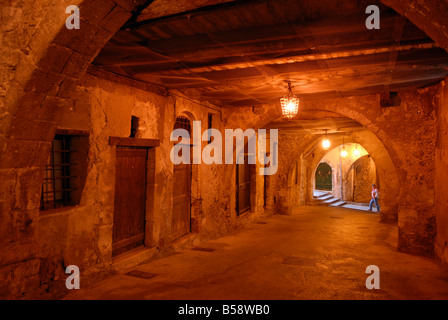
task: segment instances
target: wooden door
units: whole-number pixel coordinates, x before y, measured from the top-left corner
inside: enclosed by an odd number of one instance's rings
[[[191,164],[180,164],[174,165],[173,178],[173,206],[172,229],[172,238],[176,239],[190,232],[190,227],[191,219],[190,215],[191,205]]]
[[[320,163],[316,171],[315,176],[315,188],[318,190],[326,190],[331,191],[332,189],[332,170],[330,166],[326,163]]]
[[[237,211],[238,215],[250,210],[250,197],[251,187],[250,170],[251,166],[247,163],[247,157],[245,157],[245,164],[237,164],[237,175],[236,179],[237,183]]]
[[[146,197],[146,177],[147,149],[117,148],[116,153],[116,172],[114,210],[113,240],[112,251],[113,256],[117,255],[144,244]]]

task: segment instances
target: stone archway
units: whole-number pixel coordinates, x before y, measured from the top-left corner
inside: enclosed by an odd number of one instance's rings
[[[371,96],[364,96],[317,101],[305,101],[302,107],[306,111],[318,110],[335,112],[353,119],[374,133],[381,142],[395,167],[399,182],[398,195],[398,202],[399,249],[432,256],[434,246],[435,228],[434,181],[434,168],[431,164],[434,160],[437,137],[436,129],[437,125],[436,113],[434,111],[437,107],[437,102],[434,97],[439,96],[444,84],[438,84],[433,86],[422,89],[400,93],[402,101],[400,107],[390,108],[382,108],[379,104],[379,95]],[[383,175],[380,169],[379,176]],[[383,190],[385,185],[381,182]],[[374,158],[375,163],[379,162]]]
[[[334,171],[330,165],[326,162],[320,162],[318,166],[314,172],[315,181],[314,185],[314,189],[318,190],[331,191],[333,190],[333,171]]]
[[[0,194],[0,205],[3,213],[0,217],[0,242],[3,246],[3,253],[0,262],[0,266],[11,265],[13,269],[20,267],[27,271],[16,278],[17,283],[23,283],[27,280],[35,280],[37,260],[33,257],[38,249],[34,240],[37,232],[39,192],[38,187],[43,177],[43,166],[59,119],[78,78],[85,72],[89,64],[104,45],[123,24],[131,17],[134,10],[141,5],[151,2],[143,0],[83,1],[75,0],[71,4],[79,4],[82,11],[82,25],[87,26],[78,32],[65,30],[65,3],[58,1],[48,1],[38,6],[33,1],[27,4],[23,1],[14,8],[2,9],[2,14],[7,17],[4,30],[11,27],[11,21],[17,18],[22,24],[10,37],[2,55],[12,60],[5,63],[11,71],[4,82],[8,84],[1,96],[3,102],[0,137],[0,179],[2,183]],[[448,12],[446,3],[433,0],[404,1],[392,0],[383,0],[383,2],[409,18],[415,24],[425,31],[441,46],[447,50],[448,37],[446,16]],[[432,246],[431,229],[433,225],[430,206],[423,204],[419,206],[425,212],[422,217],[411,208],[403,207],[403,211],[409,213],[409,219],[402,220],[400,237],[403,248],[417,247],[425,252]],[[405,161],[394,154],[394,145],[388,147],[388,149],[398,166]],[[422,190],[426,192],[427,186],[413,188],[407,189],[416,191],[409,196],[414,196]],[[381,140],[386,142],[388,134],[378,132]],[[406,172],[400,171],[400,179],[407,180]],[[412,223],[412,219],[418,219],[420,228]],[[276,117],[275,111],[263,120]],[[364,125],[371,124],[371,120],[365,118]],[[370,129],[374,132],[380,129],[370,125]],[[10,288],[13,295],[16,289]],[[427,235],[421,238],[417,235]]]
[[[351,166],[347,175],[351,180],[352,188],[351,193],[352,201],[362,203],[369,203],[371,198],[370,195],[371,187],[372,183],[376,184],[381,191],[381,186],[377,179],[376,167],[374,162],[369,155],[364,155],[356,160]]]
[[[79,6],[82,13],[80,29],[68,30],[65,26],[65,19],[69,16],[65,12],[66,3],[58,1],[47,1],[38,5],[34,2],[17,1],[9,6],[2,6],[2,15],[15,20],[13,29],[12,20],[6,20],[1,29],[12,28],[13,32],[5,32],[9,37],[3,38],[2,49],[2,62],[7,64],[11,72],[3,82],[7,85],[0,95],[4,116],[1,121],[0,142],[0,179],[2,183],[0,194],[1,211],[0,220],[0,242],[3,248],[0,260],[0,266],[7,266],[15,276],[14,281],[4,283],[8,288],[9,295],[13,296],[22,290],[20,286],[25,283],[29,283],[28,292],[39,287],[39,245],[37,239],[38,232],[40,188],[43,178],[46,160],[57,125],[64,111],[70,107],[70,100],[73,96],[76,83],[101,49],[122,25],[132,16],[132,11],[147,1],[141,0],[123,0],[98,2],[93,0],[75,1],[71,3]],[[24,270],[19,273],[13,273],[17,268]]]
[[[334,169],[333,188],[332,193],[334,197],[338,198],[344,201],[353,202],[360,202],[355,200],[354,198],[355,192],[360,199],[369,199],[370,189],[370,185],[373,183],[380,185],[376,180],[376,167],[373,160],[371,160],[369,154],[361,145],[348,142],[343,145],[338,145],[327,152],[319,162],[313,162],[316,166],[314,170],[316,171],[319,165],[323,162],[329,163]],[[360,164],[360,160],[367,155],[371,161]],[[310,183],[313,184],[313,190],[318,189],[313,179]],[[374,177],[373,178],[370,171],[373,168]],[[362,172],[355,173],[355,167],[358,171],[362,170]],[[344,150],[346,154],[342,157],[342,151]],[[369,141],[369,145],[375,142]]]
[[[422,30],[438,44],[442,48],[448,51],[448,22],[446,18],[448,14],[448,2],[444,1],[430,0],[412,0],[408,1],[396,0],[381,0],[381,2],[393,9],[401,15],[406,17],[414,24]]]
[[[292,194],[302,199],[298,204],[303,205],[311,201],[313,197],[314,187],[314,172],[320,162],[329,151],[323,150],[320,146],[321,137],[314,136],[309,142],[294,149],[287,149],[290,156],[283,160],[287,162],[280,167],[277,180],[278,182],[278,197],[283,194],[282,203],[279,208],[280,212],[288,213],[293,202],[291,198]],[[375,134],[368,130],[355,132],[350,135],[335,135],[330,137],[332,144],[338,146],[343,143],[357,143],[363,146],[372,158],[376,166],[382,190],[382,204],[381,221],[396,223],[398,218],[398,197],[400,190],[400,182],[396,167],[384,146]],[[301,178],[300,185],[300,194],[294,191],[294,188],[288,183],[295,161],[300,161]],[[285,173],[288,177],[286,182],[281,178]],[[287,145],[293,147],[293,143]]]

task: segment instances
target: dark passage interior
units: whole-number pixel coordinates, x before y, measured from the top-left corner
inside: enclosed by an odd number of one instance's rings
[[[5,299],[133,299],[447,299],[446,275],[448,264],[448,84],[448,2],[428,0],[346,0],[342,1],[288,0],[76,0],[73,4],[80,12],[66,11],[66,3],[58,0],[35,1],[7,0],[0,8],[0,66],[0,298]],[[384,273],[380,290],[370,290],[365,286],[366,266],[377,264]],[[70,290],[66,285],[68,265],[81,269],[82,289]],[[376,196],[381,210],[366,211]],[[134,286],[136,291],[119,296],[120,288]]]

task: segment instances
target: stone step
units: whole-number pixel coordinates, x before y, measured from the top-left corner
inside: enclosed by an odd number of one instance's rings
[[[336,206],[334,207],[344,206],[342,205],[346,204],[346,202],[339,199],[338,200],[340,201],[330,204],[330,206]]]
[[[156,248],[149,248],[142,246],[140,246],[118,256],[112,259],[112,266],[111,264],[112,269],[118,272],[122,272],[123,270],[127,270],[147,261],[156,256],[160,251]]]
[[[330,194],[327,194],[327,195],[319,197],[319,198],[316,199],[321,200],[323,201],[328,200],[332,198],[334,198],[334,196]]]
[[[307,205],[314,206],[327,206],[327,204],[325,203],[322,202],[324,201],[321,201],[314,199],[312,200],[307,202]]]
[[[329,193],[330,192],[322,191],[314,190],[313,196],[317,198],[321,197],[322,196],[328,195]]]
[[[322,202],[329,205],[340,201],[340,200],[341,199],[332,197]]]
[[[346,204],[342,206],[341,207],[349,209],[353,209],[363,211],[368,211],[369,207],[364,205],[352,204]],[[374,206],[373,211],[373,212],[377,212],[376,208]]]
[[[362,206],[369,207],[369,203],[364,203],[356,202],[346,201],[346,203],[351,205]]]

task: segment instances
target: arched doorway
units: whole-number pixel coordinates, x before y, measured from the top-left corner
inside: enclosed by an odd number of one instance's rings
[[[253,144],[248,141],[254,142],[250,138],[245,144],[242,150],[236,153],[236,159],[243,159],[243,163],[236,163],[236,211],[237,215],[240,215],[251,210],[252,208],[251,198],[253,197],[253,193],[255,189],[255,186],[252,186],[253,181],[253,177],[255,170],[255,164],[252,164],[255,156],[254,150],[249,146]]]
[[[236,164],[236,184],[237,184],[236,188],[237,208],[236,206],[237,211],[237,215],[240,215],[250,210],[251,206],[251,200],[250,202],[251,194],[251,166],[248,162],[246,154],[244,157],[244,164]]]
[[[171,236],[173,240],[181,237],[187,234],[191,231],[191,185],[192,167],[191,160],[189,164],[182,163],[173,165],[173,206],[171,227],[172,229]],[[191,135],[191,124],[189,119],[183,115],[176,118],[174,129],[184,129]],[[192,153],[190,150],[190,158]]]
[[[318,165],[318,166],[315,173],[315,186],[316,190],[332,191],[332,182],[333,174],[332,169],[329,164],[325,163],[327,162],[323,162]]]

